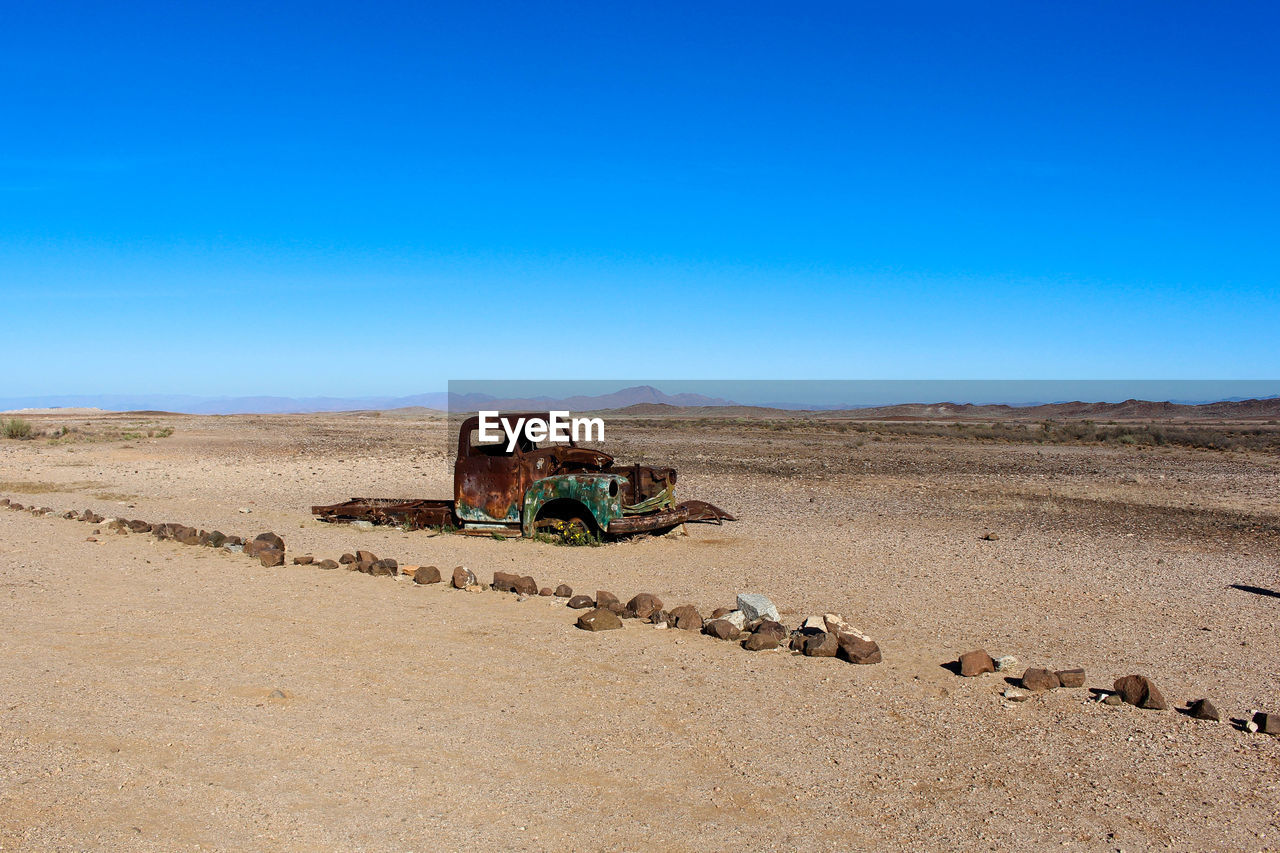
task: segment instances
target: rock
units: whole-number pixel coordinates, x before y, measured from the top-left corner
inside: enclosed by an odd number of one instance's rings
[[[827,631],[825,620],[820,616],[810,616],[804,620],[800,627],[800,630]]]
[[[591,631],[597,631],[621,629],[623,625],[621,619],[611,611],[605,608],[597,607],[582,614],[577,620],[576,625],[581,629]]]
[[[783,644],[787,638],[787,630],[781,623],[771,620],[762,620],[752,631],[756,634],[764,634],[774,637],[779,645]]]
[[[733,608],[722,607],[714,609],[710,617],[712,620],[721,618],[731,612]]]
[[[277,535],[272,532],[268,532],[257,535],[254,541],[264,542],[268,543],[271,548],[282,551],[286,550],[284,541]]]
[[[580,594],[571,597],[567,603],[568,607],[574,609],[583,609],[595,607],[595,603],[590,597]]]
[[[625,606],[619,600],[607,603],[606,608],[615,614],[620,616],[624,616],[626,612]]]
[[[1250,720],[1245,723],[1245,730],[1250,733],[1257,733],[1259,729],[1259,726],[1257,722],[1253,720]]]
[[[985,541],[998,541],[1000,538],[998,534],[992,532],[988,532],[979,538]]]
[[[331,559],[325,559],[316,564],[318,568],[325,570],[333,570],[339,568],[339,563]]]
[[[238,513],[244,514],[248,514],[252,512],[251,508],[242,507],[238,509]]]
[[[537,594],[541,597],[551,597],[554,595],[554,591],[549,587],[542,587]]]
[[[272,549],[260,551],[257,555],[263,567],[273,567],[280,566],[284,564],[285,555],[283,551]]]
[[[986,673],[994,673],[996,669],[995,660],[984,650],[973,650],[960,655],[958,659],[961,675],[965,677],[974,677]]]
[[[562,583],[555,588],[554,595],[556,597],[565,598],[569,598],[573,596],[572,588],[566,584]]]
[[[358,519],[350,522],[351,526],[357,529],[366,530],[370,530],[374,528],[375,524],[371,521],[363,519]]]
[[[241,547],[243,546],[243,540],[240,536],[228,535],[224,543],[224,547],[228,546]]]
[[[1030,698],[1030,694],[1011,686],[1003,690],[1003,697],[1014,702],[1022,702],[1026,701]]]
[[[647,593],[639,593],[627,603],[626,610],[633,618],[648,619],[656,610],[662,610],[664,606],[662,601],[654,595]]]
[[[780,621],[780,617],[776,607],[770,599],[762,594],[750,593],[741,593],[736,598],[737,610],[742,612],[747,622],[751,622],[757,619],[768,619],[774,621]]]
[[[1086,673],[1083,668],[1074,668],[1054,672],[1062,688],[1079,688],[1083,687],[1085,683]]]
[[[1055,673],[1043,668],[1027,668],[1021,678],[1022,685],[1025,689],[1035,692],[1040,692],[1061,687],[1060,683]]]
[[[757,651],[777,649],[780,645],[780,641],[774,632],[768,631],[763,632],[754,632],[742,643],[742,647],[746,650],[751,651]]]
[[[1019,665],[1019,661],[1014,655],[1004,655],[994,660],[995,667],[997,672],[1003,672],[1015,669]]]
[[[182,544],[192,546],[200,544],[200,538],[199,531],[191,527],[180,526],[180,528],[176,533],[175,540]],[[283,549],[265,548],[261,550],[279,550],[283,555]]]
[[[837,635],[826,631],[813,631],[804,633],[804,639],[800,651],[804,656],[817,657],[835,657],[839,650],[839,641]]]
[[[620,601],[615,595],[610,592],[602,590],[597,590],[595,601],[597,607],[606,607],[611,604],[616,603],[620,603]]]
[[[354,562],[370,565],[379,559],[374,553],[366,550],[356,550]]]
[[[343,565],[348,565],[356,562],[356,556],[350,553],[345,553],[339,558],[339,562]]]
[[[1190,703],[1188,709],[1188,715],[1196,719],[1220,722],[1221,718],[1219,711],[1208,698],[1201,698]]]
[[[702,629],[703,633],[721,640],[735,640],[739,638],[741,631],[731,623],[721,618],[716,618],[705,623]]]
[[[703,621],[696,608],[690,605],[682,605],[671,610],[668,615],[668,623],[674,627],[686,630],[697,631],[701,630]]]
[[[865,640],[870,641],[870,637],[845,620],[838,614],[827,613],[822,617],[827,630],[838,635],[848,634]]]
[[[128,522],[128,527],[131,532],[136,533],[149,533],[152,529],[152,525],[142,520],[133,520]]]
[[[398,574],[398,565],[396,561],[391,559],[380,559],[369,565],[368,573],[375,576],[394,576]]]
[[[292,561],[294,565],[310,565],[314,563],[314,557],[311,555],[302,555],[295,557]]]
[[[733,623],[740,631],[745,629],[747,621],[745,616],[740,610],[733,610],[721,617]]]
[[[429,584],[440,583],[442,580],[441,574],[438,568],[434,566],[419,567],[413,574],[413,582],[417,584]]]
[[[657,610],[652,613],[648,620],[651,624],[665,628],[669,626],[670,618],[670,614],[665,610]]]
[[[1269,735],[1280,735],[1280,714],[1258,712],[1253,715],[1251,722],[1257,726],[1257,731]]]
[[[457,589],[466,589],[476,583],[476,577],[472,571],[463,566],[457,566],[452,573],[452,586]]]
[[[1122,704],[1122,699],[1117,693],[1108,693],[1103,696],[1101,701],[1105,704],[1115,706]]]
[[[882,662],[881,652],[876,642],[859,634],[837,634],[838,646],[837,657],[855,664],[868,665]]]
[[[222,547],[227,541],[227,537],[220,531],[214,530],[208,534],[205,544],[209,547],[213,547],[215,548]]]
[[[1113,685],[1115,691],[1125,703],[1148,710],[1167,710],[1167,705],[1162,695],[1152,682],[1147,677],[1140,675],[1129,675],[1116,680]]]
[[[505,572],[495,571],[491,585],[493,590],[510,592],[514,590],[516,583],[521,579],[517,574]]]
[[[538,585],[532,576],[524,576],[517,579],[513,588],[513,591],[520,595],[529,596],[534,596],[538,594]]]
[[[287,698],[286,693],[278,688],[275,688],[269,693],[267,698],[272,699],[282,699]]]

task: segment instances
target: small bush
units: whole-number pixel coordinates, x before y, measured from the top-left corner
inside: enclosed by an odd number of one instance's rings
[[[4,437],[12,439],[28,439],[32,434],[32,427],[30,422],[17,418],[13,418],[6,420],[0,420],[0,429],[3,433]]]

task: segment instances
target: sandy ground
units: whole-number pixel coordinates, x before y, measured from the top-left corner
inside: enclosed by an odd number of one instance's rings
[[[1091,688],[1132,672],[1150,675],[1173,704],[1208,695],[1232,719],[1254,708],[1280,712],[1280,457],[1252,453],[864,439],[810,431],[752,432],[611,426],[609,447],[624,461],[675,462],[683,496],[707,499],[739,514],[739,523],[588,548],[319,524],[307,508],[357,495],[447,497],[451,483],[440,422],[352,416],[87,418],[68,442],[0,441],[0,494],[22,502],[252,535],[273,529],[295,554],[334,557],[359,547],[408,563],[530,573],[541,583],[630,595],[643,590],[708,611],[746,590],[770,594],[793,626],[807,614],[838,610],[880,641],[885,663],[867,667],[779,652],[751,653],[706,637],[627,622],[624,631],[587,634],[558,600],[454,590],[313,567],[262,568],[240,555],[105,532],[75,521],[0,510],[0,846],[7,850],[184,849],[701,849],[1280,849],[1280,740],[1180,715],[1096,704],[1087,690],[1058,690],[1021,704],[1002,700],[1003,676],[961,679],[942,665],[972,647],[1054,668],[1085,666]]]

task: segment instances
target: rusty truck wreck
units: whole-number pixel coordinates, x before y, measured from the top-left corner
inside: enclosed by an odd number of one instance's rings
[[[461,532],[516,537],[547,533],[577,544],[598,537],[669,531],[684,523],[735,521],[732,515],[704,501],[675,502],[676,471],[672,468],[617,464],[611,455],[570,442],[536,444],[522,436],[512,449],[501,443],[480,443],[480,418],[474,415],[462,422],[458,437],[453,500],[354,498],[340,504],[312,507],[312,513],[323,521],[346,522],[359,520],[417,528],[452,527]],[[510,413],[499,416],[505,421],[533,417],[545,418],[547,413]]]

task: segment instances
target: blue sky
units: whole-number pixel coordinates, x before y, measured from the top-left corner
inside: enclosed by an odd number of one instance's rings
[[[8,4],[0,21],[0,295],[9,354],[0,396],[84,393],[370,395],[442,390],[449,378],[1272,378],[1280,375],[1279,59],[1280,8],[1270,4],[765,3],[716,4]]]

